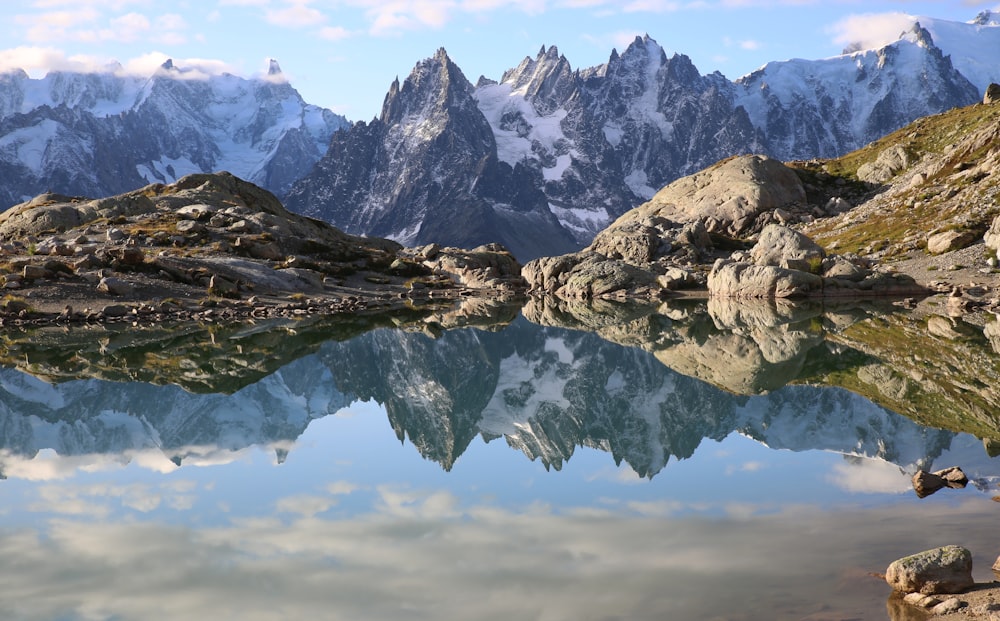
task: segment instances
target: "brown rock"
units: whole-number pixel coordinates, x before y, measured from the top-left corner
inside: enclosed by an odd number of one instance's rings
[[[991,82],[985,90],[983,101],[984,104],[992,104],[1000,101],[1000,85]]]
[[[912,478],[912,485],[918,497],[923,498],[932,494],[945,487],[946,483],[944,479],[937,475],[923,470],[919,470]]]

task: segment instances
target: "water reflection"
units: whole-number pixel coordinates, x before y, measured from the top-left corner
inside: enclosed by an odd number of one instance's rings
[[[12,368],[0,370],[0,458],[5,476],[33,476],[31,457],[48,448],[63,456],[103,456],[121,460],[138,459],[161,471],[173,465],[225,462],[247,446],[268,446],[280,463],[309,424],[359,400],[382,403],[397,438],[411,443],[422,456],[449,471],[477,437],[489,442],[499,438],[528,457],[557,470],[582,446],[604,451],[643,477],[654,477],[673,459],[690,458],[705,439],[720,440],[736,431],[774,449],[821,450],[891,462],[908,472],[930,467],[953,445],[956,433],[922,426],[849,390],[785,384],[805,378],[868,378],[886,367],[871,355],[834,340],[825,325],[855,325],[816,306],[766,310],[711,302],[705,306],[671,309],[672,314],[638,314],[591,332],[539,325],[522,319],[488,330],[371,330],[346,340],[319,340],[324,331],[304,322],[295,328],[267,326],[213,332],[213,344],[192,340],[199,358],[215,361],[211,348],[240,352],[227,365],[245,364],[254,378],[274,351],[293,352],[292,361],[230,394],[196,394],[178,386],[90,379],[49,384]],[[150,350],[148,336],[127,344],[122,333],[116,352]],[[188,358],[175,363],[187,381],[192,379]],[[226,385],[242,384],[242,376],[232,371]],[[893,371],[888,381],[872,380],[882,391],[900,371]],[[42,377],[52,378],[51,362]]]
[[[932,314],[885,314],[873,307],[674,305],[659,308],[532,303],[517,320],[509,310],[494,324],[491,307],[420,313],[344,326],[317,320],[124,332],[52,331],[8,336],[0,352],[9,365],[0,374],[0,532],[0,602],[7,618],[18,620],[366,618],[740,619],[887,618],[887,586],[870,576],[903,554],[950,542],[972,548],[981,572],[997,554],[993,537],[999,469],[995,459],[995,322],[979,326]],[[961,465],[976,487],[918,500],[908,485],[912,471]]]

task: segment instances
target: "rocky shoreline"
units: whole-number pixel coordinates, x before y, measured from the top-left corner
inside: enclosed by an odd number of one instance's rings
[[[325,223],[288,212],[272,194],[226,173],[188,176],[172,185],[153,185],[125,195],[96,200],[45,194],[0,215],[0,325],[36,325],[58,323],[201,321],[388,311],[449,304],[464,298],[512,299],[524,293],[519,265],[505,248],[489,245],[470,250],[429,246],[409,250],[391,241],[350,236]]]

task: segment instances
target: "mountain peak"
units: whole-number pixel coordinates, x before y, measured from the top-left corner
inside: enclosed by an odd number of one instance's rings
[[[268,59],[268,67],[267,76],[277,76],[283,73],[281,68],[277,60],[273,59]]]
[[[975,19],[970,22],[974,25],[983,26],[996,26],[1000,25],[1000,13],[997,13],[990,10],[984,10],[977,15]]]
[[[899,40],[907,40],[926,48],[932,48],[936,47],[929,31],[921,26],[920,22],[917,20],[909,30],[902,33]]]
[[[161,64],[160,68],[167,71],[176,70],[175,66],[172,59],[169,58]]]

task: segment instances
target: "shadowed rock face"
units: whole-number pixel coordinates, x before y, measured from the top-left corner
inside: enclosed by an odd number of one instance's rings
[[[535,257],[550,251],[562,252],[579,246],[546,208],[545,196],[530,184],[531,171],[498,161],[495,137],[473,98],[473,86],[442,49],[432,58],[418,63],[402,85],[396,80],[387,94],[380,118],[369,124],[360,123],[334,136],[329,150],[313,171],[294,186],[284,200],[291,210],[335,223],[346,231],[395,239],[406,245],[438,244],[450,246],[472,247],[494,242],[503,244],[519,257]]]

